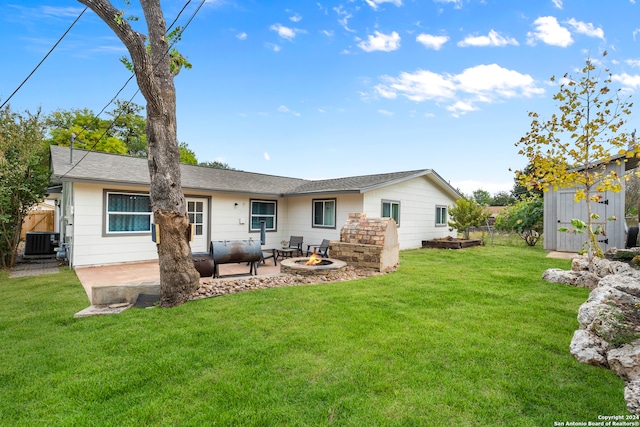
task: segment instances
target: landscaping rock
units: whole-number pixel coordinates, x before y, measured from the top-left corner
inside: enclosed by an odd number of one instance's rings
[[[247,291],[272,288],[286,286],[295,286],[348,281],[383,274],[373,269],[368,269],[356,268],[352,266],[348,266],[329,276],[306,276],[295,274],[282,274],[271,276],[224,278],[212,278],[202,284],[190,298],[194,300]]]
[[[627,406],[628,411],[634,414],[640,414],[640,381],[636,380],[637,381],[631,381],[626,383],[624,391],[624,396]]]
[[[609,367],[612,371],[626,382],[635,381],[640,381],[640,343],[636,343],[632,344],[626,344],[619,348],[610,349],[607,355],[607,360]]]
[[[594,267],[590,272],[585,256],[573,259],[571,271],[556,269],[548,269],[543,275],[543,279],[550,282],[591,288],[589,299],[579,309],[578,314],[579,330],[575,331],[570,346],[570,353],[580,362],[608,368],[626,382],[624,393],[628,411],[640,416],[640,272],[627,263],[602,259],[594,259]],[[610,253],[609,256],[615,259],[615,253]]]
[[[607,357],[607,351],[609,347],[609,344],[597,335],[589,331],[582,329],[575,331],[570,346],[570,353],[580,362],[596,366],[608,368]]]
[[[569,285],[577,287],[582,287],[592,289],[598,286],[599,277],[587,271],[569,271],[557,268],[547,269],[543,274],[542,279],[551,283],[556,283]]]

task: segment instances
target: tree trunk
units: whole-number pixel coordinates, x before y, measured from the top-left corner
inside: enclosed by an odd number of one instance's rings
[[[150,195],[155,222],[160,228],[160,242],[157,246],[160,267],[161,305],[167,307],[179,305],[186,301],[199,285],[199,274],[194,266],[189,241],[189,223],[181,183],[179,148],[177,138],[175,88],[171,71],[169,49],[166,36],[166,26],[159,0],[140,0],[148,30],[148,38],[134,31],[119,11],[107,0],[77,0],[92,9],[115,33],[125,45],[130,54],[139,88],[147,102],[147,140],[149,145],[148,162],[150,177]],[[146,47],[145,41],[149,41],[150,51]]]

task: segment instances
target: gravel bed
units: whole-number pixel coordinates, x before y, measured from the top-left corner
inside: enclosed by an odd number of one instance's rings
[[[307,276],[296,274],[281,274],[269,276],[255,276],[236,278],[220,278],[216,279],[212,278],[202,283],[197,291],[192,295],[191,300],[206,298],[247,291],[272,288],[286,286],[295,286],[341,282],[348,281],[383,274],[373,269],[361,269],[348,266],[338,272],[333,272],[327,275]]]

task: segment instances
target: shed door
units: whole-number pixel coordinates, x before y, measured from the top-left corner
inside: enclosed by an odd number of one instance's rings
[[[208,216],[206,199],[191,198],[187,198],[187,213],[189,217],[189,221],[192,225],[194,229],[194,236],[191,242],[191,248],[192,252],[208,252],[207,237],[207,220]]]
[[[558,193],[558,210],[557,214],[558,222],[558,228],[566,227],[572,230],[571,220],[577,218],[587,222],[587,217],[586,202],[582,201],[578,203],[574,202],[574,190],[560,190]],[[557,251],[579,252],[582,248],[587,239],[587,234],[577,234],[562,232],[558,232]],[[593,227],[594,229],[600,224],[606,223],[608,203],[608,194],[605,192],[605,197],[598,203],[591,202],[591,207],[592,213],[596,213],[601,217],[594,221]],[[598,240],[602,249],[606,251],[609,247],[606,236],[598,236]]]

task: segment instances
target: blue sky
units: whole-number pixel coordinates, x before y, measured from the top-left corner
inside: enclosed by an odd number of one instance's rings
[[[219,160],[244,171],[316,179],[430,168],[465,193],[481,188],[492,193],[513,188],[512,171],[527,164],[514,145],[530,128],[529,110],[548,118],[558,108],[551,98],[557,90],[549,78],[575,72],[590,57],[612,71],[615,85],[633,96],[640,86],[640,9],[634,0],[595,1],[551,0],[522,1],[504,0],[296,0],[208,0],[189,24],[178,47],[194,66],[176,77],[179,140],[187,143],[201,161]],[[28,82],[10,101],[11,109],[50,112],[60,109],[88,108],[97,113],[113,99],[131,74],[118,60],[127,53],[120,42],[94,13],[87,11]],[[0,29],[4,58],[0,73],[0,101],[6,100],[85,7],[73,0],[0,0]],[[171,22],[188,0],[164,0],[163,7],[167,21]],[[202,1],[192,0],[177,22],[184,26]],[[133,80],[117,98],[130,100],[137,88]],[[142,17],[135,0],[128,12]],[[636,112],[630,117],[629,130],[636,128]],[[140,94],[133,101],[145,105]],[[116,7],[124,7],[124,2],[115,0]]]

